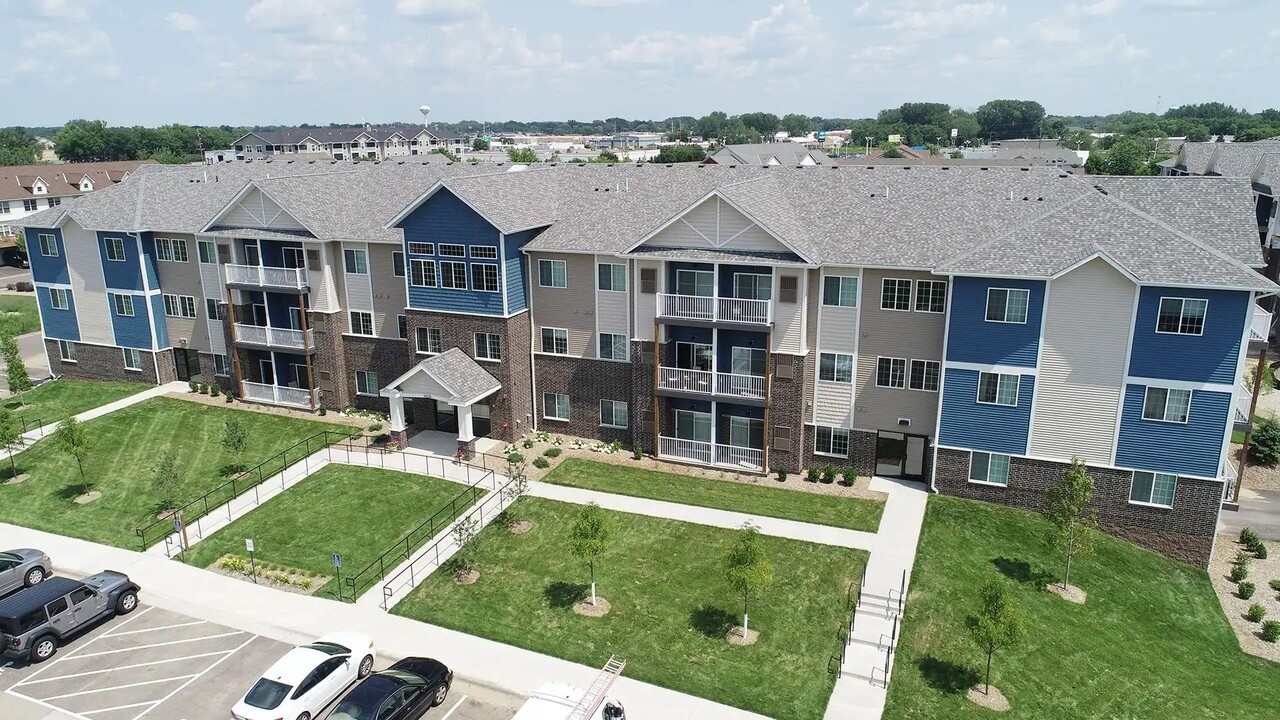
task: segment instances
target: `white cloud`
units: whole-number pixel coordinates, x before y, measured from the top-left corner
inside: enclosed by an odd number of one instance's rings
[[[484,9],[485,0],[397,0],[394,11],[401,16],[437,22],[454,22],[479,16]]]
[[[1027,29],[1029,33],[1048,43],[1059,44],[1076,43],[1081,40],[1081,32],[1078,26],[1069,23],[1065,23],[1055,18],[1051,18],[1046,20],[1034,22]]]
[[[304,39],[320,42],[343,43],[362,40],[364,35],[365,16],[357,0],[309,0],[304,3],[296,3],[289,0],[260,0],[247,10],[244,17],[251,28],[284,34],[300,36]]]
[[[888,2],[884,0],[866,0],[853,11],[854,18],[868,25],[923,38],[938,38],[998,21],[1007,16],[1007,8],[1004,4],[990,1],[977,3],[952,3],[941,0],[916,0],[912,2]]]
[[[179,32],[195,32],[199,30],[200,24],[197,18],[190,14],[175,12],[170,12],[165,19],[168,26],[172,29]]]
[[[1018,43],[1008,37],[998,36],[985,43],[980,49],[979,53],[983,58],[1002,59],[1019,57],[1021,54],[1021,49]]]
[[[1147,56],[1148,52],[1146,49],[1134,45],[1129,42],[1124,33],[1114,35],[1105,48],[1114,54],[1126,59],[1139,59]]]
[[[1122,5],[1121,0],[1098,0],[1095,2],[1085,5],[1069,4],[1066,9],[1069,15],[1091,17],[1106,16],[1114,14],[1120,10]]]
[[[610,8],[635,5],[652,4],[658,0],[570,0],[570,4],[578,7],[591,8]]]
[[[36,0],[34,10],[41,16],[46,18],[60,20],[83,21],[88,19],[88,12],[80,3],[69,0]]]

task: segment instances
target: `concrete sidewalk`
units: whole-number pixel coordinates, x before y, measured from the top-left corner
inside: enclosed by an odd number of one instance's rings
[[[178,392],[185,392],[189,389],[187,383],[181,382],[174,382],[163,385],[156,386],[104,405],[87,410],[74,416],[77,421],[83,422],[94,419],[152,398]],[[61,422],[53,422],[22,434],[23,446],[18,451],[24,450],[36,442],[52,434]],[[4,458],[8,460],[8,454]]]
[[[142,586],[142,600],[155,606],[293,644],[308,642],[329,631],[354,630],[370,634],[386,660],[413,655],[433,656],[447,663],[457,674],[477,683],[524,695],[549,680],[587,687],[600,670],[382,612],[377,609],[280,591],[198,569],[154,555],[135,552],[0,523],[0,547],[37,547],[49,553],[59,574],[82,576],[108,568],[125,573]],[[670,720],[745,720],[762,716],[631,679],[623,676],[610,691],[637,717]],[[608,653],[602,652],[601,665]]]

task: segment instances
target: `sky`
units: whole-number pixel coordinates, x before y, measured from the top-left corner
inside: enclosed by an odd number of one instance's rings
[[[758,111],[861,118],[908,101],[937,101],[971,109],[992,98],[1035,99],[1052,114],[1103,114],[1129,109],[1160,112],[1173,105],[1218,100],[1255,111],[1279,104],[1273,73],[1280,56],[1280,14],[1269,0],[570,0],[0,0],[0,22],[9,52],[0,64],[0,125],[55,126],[80,116],[125,125],[195,124],[228,125],[419,121],[418,106],[432,106],[431,121],[655,118]]]

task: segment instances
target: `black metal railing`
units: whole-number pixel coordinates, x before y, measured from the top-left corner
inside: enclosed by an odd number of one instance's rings
[[[41,438],[45,435],[44,430],[46,426],[51,424],[42,419],[32,419],[19,416],[19,420],[21,424],[23,434],[34,431],[40,431]]]

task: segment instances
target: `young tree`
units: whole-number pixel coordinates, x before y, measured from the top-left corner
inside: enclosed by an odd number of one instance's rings
[[[1049,502],[1043,514],[1052,526],[1051,541],[1065,554],[1065,569],[1062,584],[1064,588],[1069,584],[1069,576],[1073,558],[1084,556],[1092,551],[1093,532],[1096,527],[1096,511],[1089,507],[1095,484],[1094,480],[1088,473],[1082,460],[1077,457],[1072,460],[1072,466],[1066,470],[1058,484],[1049,490]]]
[[[467,575],[475,571],[475,557],[477,550],[477,539],[479,532],[479,522],[473,517],[469,516],[459,520],[453,529],[453,534],[457,549],[448,563],[448,567],[456,576]]]
[[[8,452],[11,466],[11,477],[17,477],[16,463],[14,459],[15,452],[22,447],[22,431],[16,417],[6,409],[0,408],[0,448]]]
[[[477,137],[472,144],[472,149],[475,151],[486,151],[490,149],[490,141],[485,139],[482,137]]]
[[[160,510],[166,513],[174,509],[177,505],[176,495],[181,478],[178,468],[176,454],[170,451],[162,456],[157,466],[153,479],[153,486],[160,499]]]
[[[89,440],[82,424],[73,416],[61,422],[53,434],[52,441],[55,447],[71,455],[76,459],[81,480],[84,481],[83,460],[89,450]]]
[[[6,366],[6,377],[10,393],[17,395],[22,402],[21,394],[32,388],[33,384],[20,353],[15,337],[9,333],[0,337],[0,354]]]
[[[758,528],[747,521],[738,532],[738,538],[726,557],[726,568],[727,578],[732,588],[743,593],[744,610],[742,626],[744,637],[749,627],[748,603],[751,593],[760,593],[773,583],[773,567],[766,554],[761,542]]]
[[[592,606],[596,605],[596,589],[594,566],[597,558],[609,548],[612,538],[612,525],[609,518],[597,503],[590,503],[581,507],[570,531],[570,548],[573,555],[588,562],[590,571]]]
[[[974,641],[986,655],[986,668],[984,684],[984,694],[989,692],[991,660],[995,651],[1016,645],[1023,637],[1023,629],[1020,615],[1010,602],[1006,584],[997,580],[991,580],[979,590],[980,602],[978,612],[967,617],[966,625]]]
[[[531,164],[539,161],[537,154],[532,148],[509,148],[507,151],[509,162],[521,164]]]
[[[238,414],[232,414],[225,423],[224,435],[222,439],[222,445],[232,456],[233,461],[237,463],[247,448],[248,436],[247,431]]]

